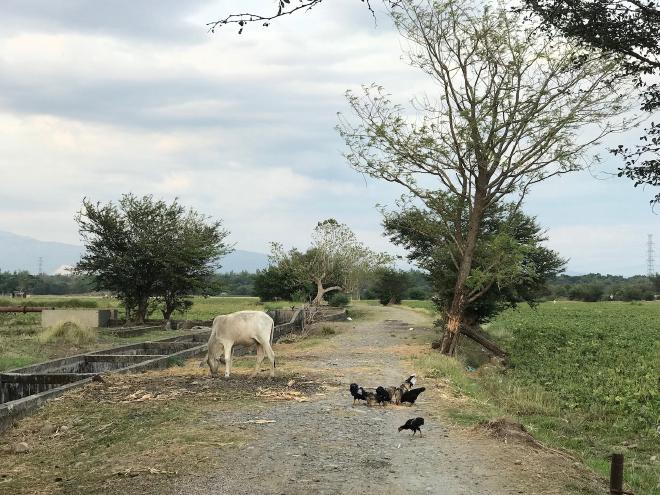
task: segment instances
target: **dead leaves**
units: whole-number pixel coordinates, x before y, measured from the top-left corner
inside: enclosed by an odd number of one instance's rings
[[[134,477],[146,474],[157,475],[177,475],[179,472],[175,471],[162,470],[150,467],[130,467],[125,469],[119,470],[112,473],[112,476],[130,477]]]
[[[262,398],[266,399],[268,401],[275,401],[280,400],[302,402],[307,402],[311,400],[307,397],[306,397],[300,392],[296,390],[279,390],[264,388],[257,388],[256,396]]]
[[[127,396],[118,403],[123,403],[142,402],[154,400],[159,401],[172,400],[177,398],[186,393],[190,393],[190,391],[183,389],[174,389],[166,392],[158,393],[149,393],[145,390],[139,390]]]

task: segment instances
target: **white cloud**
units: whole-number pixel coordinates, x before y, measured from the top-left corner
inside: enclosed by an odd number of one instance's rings
[[[423,91],[435,91],[426,77],[399,60],[401,43],[386,17],[379,15],[377,29],[367,9],[353,0],[333,0],[333,7],[322,5],[308,14],[275,23],[266,30],[254,25],[239,37],[231,26],[209,36],[203,23],[239,8],[269,9],[262,1],[227,0],[203,2],[179,2],[172,0],[150,12],[155,2],[124,2],[128,15],[117,15],[91,2],[73,2],[53,8],[50,2],[33,1],[4,4],[0,25],[0,161],[0,229],[48,240],[79,243],[74,217],[83,197],[108,202],[127,192],[174,198],[204,213],[222,219],[240,248],[266,252],[268,240],[303,246],[309,242],[309,234],[318,220],[333,217],[350,225],[362,239],[376,249],[393,250],[381,235],[380,214],[373,208],[376,203],[392,204],[403,191],[396,187],[363,178],[349,169],[341,155],[343,145],[333,129],[337,111],[349,112],[342,93],[372,82],[382,83],[400,104]],[[550,231],[551,243],[579,270],[638,272],[638,253],[647,233],[658,223],[645,202],[650,194],[624,182],[598,181],[585,174],[558,179],[533,191],[527,206]]]

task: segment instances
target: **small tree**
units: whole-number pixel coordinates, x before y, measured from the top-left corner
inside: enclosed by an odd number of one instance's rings
[[[480,337],[479,342],[500,355],[503,351],[474,333],[479,326],[503,310],[524,301],[533,305],[545,291],[547,281],[553,278],[564,268],[565,261],[555,252],[541,245],[546,239],[534,219],[523,214],[515,203],[490,208],[485,213],[477,238],[471,273],[465,283],[467,303],[463,311],[462,332],[473,338]],[[460,265],[460,253],[453,240],[454,231],[447,228],[445,220],[436,211],[407,205],[402,211],[387,214],[384,223],[385,229],[392,242],[406,248],[409,253],[408,258],[429,273],[435,295],[433,299],[441,314],[446,315],[454,300],[455,282]],[[460,204],[453,202],[454,211],[453,218],[466,225],[469,221],[469,213],[466,208],[460,211]]]
[[[254,285],[253,294],[259,297],[261,301],[286,300],[294,300],[294,297],[310,292],[312,288],[300,283],[293,273],[284,266],[271,265],[266,269],[258,271],[255,278]]]
[[[374,290],[379,300],[382,305],[400,304],[403,298],[403,294],[409,288],[409,278],[407,272],[399,271],[389,268],[385,268],[377,272]]]
[[[96,288],[115,292],[126,308],[127,318],[143,324],[148,312],[151,298],[159,298],[163,305],[163,314],[167,319],[174,310],[186,307],[185,296],[205,283],[215,267],[219,258],[231,250],[223,241],[229,233],[222,229],[220,221],[209,222],[207,218],[191,210],[186,211],[175,199],[170,205],[149,195],[139,198],[131,194],[124,194],[117,204],[110,202],[104,205],[84,199],[82,210],[75,216],[86,250],[76,267],[76,272],[93,276]]]
[[[487,211],[515,193],[520,202],[531,186],[550,177],[580,169],[587,150],[604,135],[626,127],[628,123],[613,124],[612,118],[628,110],[627,99],[620,95],[621,87],[612,84],[608,77],[615,61],[588,59],[576,66],[581,50],[559,40],[542,40],[518,15],[503,7],[493,8],[474,3],[449,0],[445,2],[403,0],[393,16],[398,29],[411,46],[408,55],[411,64],[429,75],[437,85],[436,95],[419,100],[420,117],[413,122],[399,106],[392,105],[387,94],[378,86],[366,87],[362,97],[348,93],[348,99],[359,122],[356,127],[344,119],[338,128],[349,149],[346,157],[353,168],[368,175],[401,185],[436,213],[451,234],[448,239],[453,245],[453,299],[446,309],[446,328],[441,347],[443,353],[453,355],[467,307],[489,289],[477,283],[480,274],[472,273],[482,225]],[[577,131],[585,125],[591,126],[589,134]],[[450,194],[447,200],[438,192]]]
[[[319,305],[326,294],[333,291],[350,291],[357,287],[361,278],[368,272],[373,270],[390,262],[390,257],[386,255],[375,253],[359,242],[349,227],[333,219],[329,219],[318,223],[312,234],[312,246],[304,253],[294,248],[288,251],[284,250],[281,244],[272,243],[271,261],[281,269],[289,271],[299,283],[304,284],[311,282],[316,286],[316,295],[311,303]]]

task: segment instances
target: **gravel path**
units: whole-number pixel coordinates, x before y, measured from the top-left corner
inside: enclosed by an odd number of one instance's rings
[[[430,406],[423,394],[414,406],[366,407],[363,403],[354,407],[347,387],[352,381],[369,386],[398,384],[414,370],[405,368],[406,363],[391,355],[374,353],[374,349],[400,344],[402,336],[411,335],[410,327],[422,323],[423,317],[413,311],[389,307],[382,314],[385,321],[344,323],[342,332],[330,340],[332,345],[325,346],[307,359],[306,366],[318,373],[324,373],[341,382],[341,386],[327,388],[322,396],[314,396],[311,402],[282,402],[256,411],[253,417],[225,414],[212,419],[228,430],[250,419],[272,420],[276,422],[249,425],[257,430],[254,441],[239,450],[220,450],[222,469],[177,480],[171,488],[172,494],[348,494],[355,493],[500,495],[522,493],[503,477],[495,461],[477,440],[472,445],[460,434],[429,418]],[[397,432],[397,428],[408,419],[417,416],[427,417],[422,438],[412,438],[409,431]]]

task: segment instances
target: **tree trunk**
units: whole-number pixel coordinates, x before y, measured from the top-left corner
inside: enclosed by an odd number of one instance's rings
[[[485,191],[478,186],[475,195],[475,202],[470,217],[468,231],[463,248],[463,252],[454,288],[454,296],[448,312],[445,330],[441,342],[440,353],[454,357],[460,334],[461,328],[464,323],[464,313],[467,295],[465,285],[470,273],[479,233],[480,226],[485,208]]]
[[[136,312],[136,324],[140,325],[144,324],[146,318],[148,307],[148,299],[139,302],[138,305]]]
[[[312,305],[320,305],[322,301],[325,294],[331,291],[338,290],[342,290],[342,287],[338,286],[335,286],[327,288],[323,288],[322,281],[319,279],[315,280],[317,287],[317,293],[313,301],[312,300]]]
[[[466,326],[461,327],[461,333],[475,341],[498,357],[505,358],[507,357],[507,353],[485,335],[478,325],[474,326]]]

